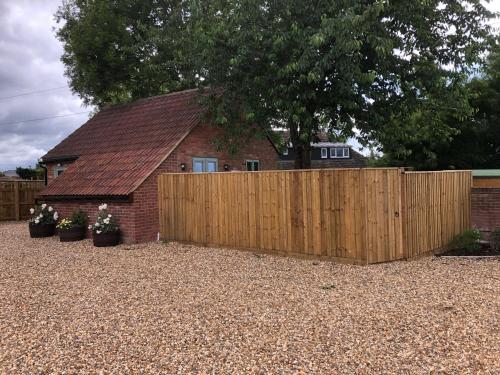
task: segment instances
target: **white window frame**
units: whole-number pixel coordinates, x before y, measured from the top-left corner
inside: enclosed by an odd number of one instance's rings
[[[328,148],[321,148],[321,158],[323,159],[328,158]]]
[[[260,161],[258,160],[252,159],[248,159],[250,160],[246,160],[245,164],[246,166],[246,170],[249,171],[260,171]],[[257,170],[253,169],[249,170],[248,167],[248,163],[252,163],[252,169],[255,162],[257,165]]]
[[[289,153],[288,147],[284,149],[283,154],[285,156],[287,156]]]
[[[218,172],[218,160],[217,158],[207,157],[193,157],[192,160],[192,171],[196,173],[214,173],[208,171],[208,167],[207,166],[209,162],[215,162],[215,169],[217,169],[213,172]],[[203,166],[202,168],[202,172],[195,172],[194,167],[196,162],[202,162]]]
[[[54,177],[57,177],[61,175],[67,168],[66,166],[57,166],[55,167],[54,168]]]
[[[334,158],[338,159],[345,158],[349,158],[350,156],[350,151],[349,147],[334,147],[330,148],[330,158]],[[337,157],[336,152],[339,149],[343,150],[342,151],[342,156],[338,156]]]

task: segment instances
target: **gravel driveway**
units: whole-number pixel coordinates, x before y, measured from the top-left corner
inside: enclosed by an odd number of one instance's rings
[[[25,223],[1,223],[0,228],[0,373],[208,373],[323,373],[327,374],[376,373],[418,374],[441,373],[500,373],[500,262],[429,258],[362,267],[258,255],[248,252],[159,243],[95,249],[89,241],[63,244],[54,239],[29,239]]]

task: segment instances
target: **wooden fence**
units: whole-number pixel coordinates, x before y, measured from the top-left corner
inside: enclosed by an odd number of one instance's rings
[[[404,172],[395,168],[383,169],[345,169],[189,174],[162,174],[159,180],[160,236],[164,239],[220,246],[263,250],[280,254],[321,258],[365,264],[408,258],[444,247],[454,235],[470,226],[470,195],[472,178],[470,171],[436,172]]]
[[[44,181],[11,180],[13,181],[4,181],[0,182],[0,220],[25,220],[29,218],[29,209],[35,204],[35,196],[40,190],[44,188]]]

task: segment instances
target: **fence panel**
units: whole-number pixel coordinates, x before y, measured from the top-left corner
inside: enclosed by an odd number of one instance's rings
[[[29,218],[29,210],[34,204],[36,195],[44,186],[44,181],[32,181],[14,180],[12,181],[4,181],[0,182],[0,220],[4,221],[9,220],[25,220]]]
[[[444,248],[455,235],[470,227],[471,209],[471,198],[472,176],[470,171],[442,171],[438,172],[407,172],[402,175],[402,184],[405,198],[403,207],[404,213],[403,225],[405,257],[410,258],[428,252]]]
[[[257,249],[283,254],[342,260],[358,263],[374,263],[407,258],[444,247],[452,237],[470,225],[470,207],[471,173],[466,171],[444,172],[404,173],[396,168],[368,169],[346,169],[218,173],[200,174],[163,174],[159,179],[160,235],[165,239],[231,247]]]

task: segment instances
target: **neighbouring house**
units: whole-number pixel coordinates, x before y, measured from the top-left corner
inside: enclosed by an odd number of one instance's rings
[[[132,243],[155,240],[159,230],[157,179],[159,174],[167,172],[210,172],[240,170],[268,170],[277,169],[278,153],[270,139],[252,139],[237,155],[230,155],[216,149],[213,140],[222,135],[222,129],[209,126],[202,121],[203,109],[197,102],[198,90],[189,90],[138,100],[134,102],[105,108],[42,157],[41,161],[47,168],[47,186],[39,195],[39,201],[50,203],[63,216],[70,215],[73,210],[80,209],[88,213],[91,221],[95,216],[99,204],[106,203],[119,222],[124,242]]]
[[[311,143],[311,168],[317,169],[324,168],[360,168],[368,166],[366,158],[347,144],[338,142],[330,142],[326,134],[322,133],[317,135],[315,141]],[[282,135],[285,142],[285,148],[281,154],[279,164],[281,169],[294,169],[295,152],[289,139],[289,134],[285,131]]]

